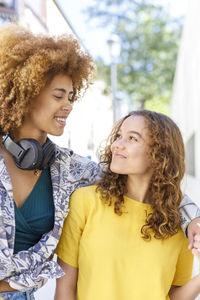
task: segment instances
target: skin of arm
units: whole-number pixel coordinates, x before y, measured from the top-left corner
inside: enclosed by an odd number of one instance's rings
[[[170,300],[193,300],[199,295],[200,291],[200,274],[198,274],[198,275],[192,278],[188,283],[183,286],[179,287],[175,286],[172,286],[169,292],[169,294]]]
[[[198,275],[192,278],[188,283],[183,286],[180,287],[176,286],[172,286],[169,292],[169,294],[170,300],[194,300],[200,293],[200,274],[198,274]],[[198,249],[200,249],[200,235],[198,234],[193,237],[193,247],[192,251],[194,255],[196,255],[200,260],[200,253]],[[196,221],[193,230],[200,228]],[[199,218],[196,218],[196,219],[191,222],[193,222],[198,220],[199,222]]]
[[[187,232],[189,243],[189,247],[191,250],[194,246],[194,236],[196,235],[200,235],[200,226],[197,224],[200,224],[200,217],[198,217],[194,219],[189,223],[187,230]]]
[[[58,258],[58,262],[61,267],[65,273],[65,275],[64,276],[57,279],[56,282],[56,287],[55,296],[54,300],[76,300],[76,290],[78,274],[78,269],[67,264]]]

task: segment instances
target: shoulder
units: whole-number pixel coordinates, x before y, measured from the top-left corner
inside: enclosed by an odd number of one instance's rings
[[[92,204],[94,204],[99,197],[96,191],[96,185],[89,185],[91,186],[87,186],[76,189],[72,194],[70,198],[70,208],[78,206],[79,207],[83,207],[88,208],[92,206]]]
[[[92,196],[96,196],[97,194],[96,190],[97,186],[98,185],[89,185],[91,186],[87,186],[76,189],[73,193],[71,197],[71,198],[75,198],[80,196],[83,197]]]
[[[62,159],[69,158],[73,155],[73,151],[71,149],[58,146],[57,144],[56,147],[56,159]]]
[[[101,171],[99,164],[95,162],[90,160],[88,157],[84,157],[73,152],[72,150],[68,149],[60,148],[60,160],[67,164],[69,168],[71,178],[73,181],[73,177],[76,180],[84,180],[85,183],[90,184],[92,183],[100,177]]]
[[[172,236],[168,239],[166,240],[166,244],[168,240],[168,243],[173,245],[176,249],[176,251],[180,252],[181,251],[183,250],[181,249],[188,249],[189,243],[188,244],[188,240],[185,236],[182,230],[180,228],[177,233]]]
[[[70,160],[70,163],[73,164],[79,165],[83,167],[88,166],[88,165],[94,168],[98,168],[98,164],[96,162],[92,161],[87,157],[82,156],[73,152],[73,150],[66,148],[58,147],[57,145],[57,156],[61,159],[66,159]]]

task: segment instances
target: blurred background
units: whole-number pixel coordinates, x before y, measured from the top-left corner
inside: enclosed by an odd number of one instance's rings
[[[90,53],[97,65],[97,77],[93,85],[79,102],[74,104],[74,109],[68,120],[64,135],[60,137],[51,137],[59,146],[67,147],[84,156],[88,156],[93,160],[98,161],[97,151],[108,135],[114,123],[129,111],[141,108],[151,109],[171,116],[179,126],[183,135],[186,149],[186,165],[187,171],[183,183],[183,189],[199,206],[200,204],[200,103],[200,39],[198,38],[200,5],[200,0],[75,0],[71,1],[61,0],[0,0],[0,26],[7,22],[17,22],[29,28],[36,33],[49,33],[55,35],[65,33],[70,33],[76,36],[85,50]],[[53,299],[55,282],[50,280],[41,290],[36,293],[36,299]],[[197,267],[197,262],[195,262],[194,274]]]

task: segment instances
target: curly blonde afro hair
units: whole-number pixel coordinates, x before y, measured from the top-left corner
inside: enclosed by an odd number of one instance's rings
[[[63,73],[71,77],[73,84],[74,93],[73,100],[77,100],[92,82],[95,72],[95,67],[92,58],[82,50],[80,44],[72,35],[66,34],[56,37],[41,34],[37,35],[19,25],[14,24],[10,24],[0,28],[0,127],[1,133],[5,133],[20,126],[23,122],[23,117],[30,110],[31,103],[45,85],[51,81],[56,74]]]
[[[104,167],[104,174],[98,185],[97,190],[100,192],[103,202],[114,206],[114,212],[120,216],[123,213],[124,195],[127,191],[126,185],[127,181],[127,175],[118,174],[114,173],[110,170],[110,166],[112,159],[111,145],[116,140],[118,132],[124,121],[130,117],[143,116],[147,125],[150,142],[149,143],[149,149],[147,154],[151,161],[151,166],[153,173],[147,193],[148,202],[152,204],[153,212],[146,215],[146,221],[141,230],[142,237],[146,240],[150,240],[152,235],[158,239],[164,239],[174,235],[181,226],[181,220],[179,210],[179,206],[182,199],[181,182],[183,178],[185,170],[185,152],[184,145],[181,133],[177,125],[168,117],[162,114],[155,112],[146,110],[132,111],[116,124],[108,138],[106,147],[101,153],[100,162]]]

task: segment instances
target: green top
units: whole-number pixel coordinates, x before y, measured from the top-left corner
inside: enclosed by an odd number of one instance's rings
[[[43,171],[31,192],[21,207],[19,208],[15,205],[15,213],[16,229],[15,238],[14,253],[17,253],[22,250],[26,250],[31,247],[39,241],[44,233],[46,233],[53,229],[54,221],[54,207],[52,189],[51,177],[49,167]]]

